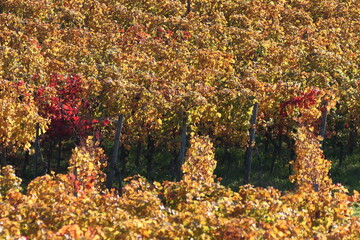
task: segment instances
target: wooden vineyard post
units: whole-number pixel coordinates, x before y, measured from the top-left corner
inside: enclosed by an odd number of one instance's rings
[[[187,0],[187,6],[186,15],[190,13],[191,11],[191,0]]]
[[[61,159],[62,145],[62,141],[59,137],[58,143],[58,147],[57,158],[57,170],[58,174],[60,172],[61,164]]]
[[[48,152],[47,158],[47,162],[46,173],[49,174],[51,173],[51,163],[52,153],[54,146],[54,142],[50,141],[50,146]]]
[[[326,128],[327,114],[328,116],[327,107],[327,103],[325,103],[323,112],[322,113],[322,117],[321,122],[320,131],[319,133],[322,139],[321,138],[320,144],[320,148],[323,149],[324,140],[325,136]],[[319,184],[317,183],[315,183],[313,187],[314,187],[314,191],[317,192],[319,191]]]
[[[152,181],[153,179],[152,173],[153,165],[154,151],[155,153],[154,145],[154,141],[152,136],[150,135],[148,136],[147,147],[147,151],[145,155],[146,163],[146,175],[147,179]]]
[[[2,147],[4,148],[0,149],[1,151],[0,158],[1,158],[0,162],[1,160],[1,164],[0,164],[2,167],[6,166],[7,162],[6,157],[7,159],[6,147]]]
[[[39,139],[39,123],[37,123],[36,126],[36,131],[35,146],[34,163],[34,178],[36,178],[38,173],[38,159],[40,146]]]
[[[74,167],[73,173],[75,178],[74,185],[74,196],[77,197],[78,197],[78,187],[77,189],[78,174],[76,164],[75,165],[75,169]]]
[[[322,150],[323,148],[323,144],[325,136],[326,128],[327,114],[328,116],[327,107],[327,102],[324,107],[325,107],[325,108],[322,113],[322,117],[320,129],[320,135],[322,138],[321,142],[320,140],[321,148]]]
[[[116,128],[115,139],[112,154],[110,161],[110,170],[109,175],[107,181],[107,187],[110,189],[112,187],[115,175],[115,172],[121,175],[121,173],[118,167],[118,155],[120,143],[121,131],[123,124],[124,116],[125,115],[121,114],[118,116],[118,120]],[[119,191],[121,194],[121,187],[122,189],[121,182],[121,176],[119,176]]]
[[[185,160],[186,146],[187,127],[187,119],[184,115],[182,122],[181,133],[181,143],[178,158],[177,164],[178,162],[177,173],[177,180],[180,180],[182,176],[182,172],[181,168]]]
[[[251,168],[252,160],[252,155],[255,143],[256,122],[256,121],[258,110],[258,105],[257,101],[254,105],[251,118],[250,120],[250,124],[249,135],[250,135],[249,144],[245,154],[245,167],[244,184],[248,184],[250,181]]]

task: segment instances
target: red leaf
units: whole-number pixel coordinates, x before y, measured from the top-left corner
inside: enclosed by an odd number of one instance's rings
[[[75,122],[79,121],[80,118],[76,116],[73,116],[71,119]]]
[[[105,126],[111,123],[110,122],[107,118],[106,120],[103,121],[103,125]]]

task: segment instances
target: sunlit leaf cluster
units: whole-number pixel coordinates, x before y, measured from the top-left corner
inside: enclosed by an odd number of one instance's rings
[[[32,95],[34,89],[31,84],[26,84],[22,81],[15,83],[4,79],[0,79],[0,83],[1,87],[0,92],[0,147],[20,148],[28,149],[31,147],[31,143],[35,137],[35,127],[38,122],[39,124],[43,132],[44,132],[48,124],[47,119],[40,116],[37,106]]]

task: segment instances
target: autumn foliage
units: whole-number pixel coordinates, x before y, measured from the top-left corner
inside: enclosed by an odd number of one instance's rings
[[[350,0],[276,0],[272,1],[212,0],[117,0],[1,0],[0,5],[0,149],[3,156],[10,150],[16,155],[30,149],[35,137],[35,128],[39,123],[41,143],[57,140],[60,154],[63,139],[75,146],[69,159],[67,172],[63,174],[53,172],[34,178],[24,189],[13,165],[2,166],[0,173],[0,239],[340,239],[360,239],[360,219],[353,215],[353,205],[359,203],[359,192],[349,193],[345,187],[333,183],[329,175],[331,162],[325,158],[321,146],[324,139],[318,136],[322,115],[331,114],[330,129],[340,125],[347,129],[332,134],[357,133],[360,119],[359,74],[359,28],[360,1]],[[272,187],[263,188],[245,184],[236,191],[222,185],[214,173],[216,167],[215,148],[248,147],[248,127],[272,140],[286,138],[293,143],[296,159],[288,163],[294,168],[290,180],[294,185],[294,191],[284,192]],[[121,179],[127,183],[120,189],[107,189],[104,185],[107,171],[104,167],[118,168],[117,163],[107,165],[107,158],[100,142],[111,145],[117,116],[123,116],[124,122],[119,142],[124,153],[138,146],[144,146],[150,171],[155,147],[172,153],[177,152],[181,132],[184,147],[189,143],[180,181],[153,182],[140,175]],[[260,104],[256,126],[248,126],[254,102]],[[50,148],[48,165],[50,170],[52,149]]]

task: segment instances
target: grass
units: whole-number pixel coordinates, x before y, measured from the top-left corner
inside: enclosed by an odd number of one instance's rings
[[[360,163],[360,153],[357,153],[350,156],[345,157],[344,162],[342,166],[338,166],[337,161],[336,159],[332,161],[333,165],[333,166],[330,172],[332,178],[334,183],[340,183],[346,187],[351,192],[354,190],[360,190],[360,179],[359,175]]]
[[[359,203],[358,203],[354,205],[354,212],[353,216],[359,217],[360,219],[360,207]]]

